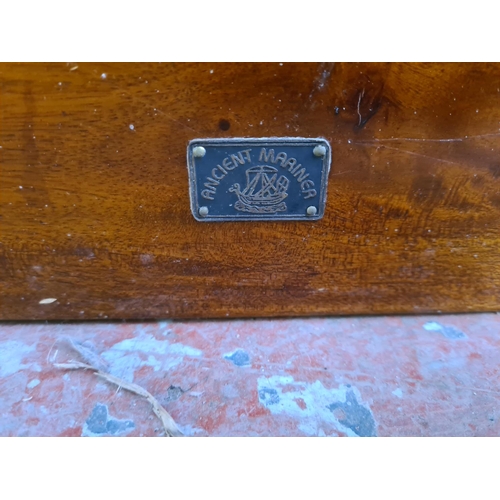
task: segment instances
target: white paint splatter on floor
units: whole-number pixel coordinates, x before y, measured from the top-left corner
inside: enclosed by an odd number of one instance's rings
[[[40,384],[40,380],[38,379],[33,379],[27,384],[27,388],[32,389],[39,385]]]
[[[441,331],[443,327],[438,323],[436,322],[428,322],[424,324],[423,327],[426,331]]]
[[[202,351],[179,343],[171,343],[166,340],[158,340],[151,335],[141,333],[136,337],[122,341],[114,345],[108,350],[102,353],[102,358],[106,360],[110,366],[110,373],[116,376],[123,378],[128,381],[134,381],[134,372],[141,367],[148,366],[152,367],[154,371],[164,370],[167,371],[181,364],[185,356],[197,357],[202,355]]]
[[[403,396],[403,390],[402,392],[401,388],[398,388],[394,390],[393,389],[392,394],[399,398],[402,398]]]
[[[376,435],[374,418],[366,404],[360,404],[362,398],[356,388],[342,385],[337,389],[326,389],[318,379],[313,383],[295,382],[292,376],[273,376],[268,378],[262,377],[258,379],[258,390],[260,402],[274,414],[284,414],[299,420],[297,427],[307,435],[312,436],[326,435],[324,428],[333,427],[337,430],[349,436],[367,436]]]
[[[466,338],[466,336],[463,332],[452,326],[444,326],[439,323],[435,322],[428,322],[423,325],[423,328],[427,331],[434,331],[442,333],[446,337],[453,340],[458,339]]]
[[[32,363],[23,364],[23,361],[28,355],[36,350],[36,344],[30,345],[16,341],[5,341],[0,344],[0,377],[6,377],[24,369],[29,369],[35,371],[41,371],[39,366]]]

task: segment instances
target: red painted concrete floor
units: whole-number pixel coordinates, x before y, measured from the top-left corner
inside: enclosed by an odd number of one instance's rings
[[[500,436],[500,314],[471,315],[189,322],[42,324],[0,324],[0,436],[162,436],[163,428],[146,400],[100,379],[89,371],[67,371],[53,366],[78,357],[68,348],[67,338],[93,352],[97,363],[102,363],[111,374],[135,383],[152,393],[171,414],[184,434],[190,436]]]

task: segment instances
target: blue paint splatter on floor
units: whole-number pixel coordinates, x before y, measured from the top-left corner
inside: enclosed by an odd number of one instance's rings
[[[98,403],[94,408],[91,414],[86,421],[82,434],[82,435],[87,436],[117,435],[126,433],[135,428],[134,422],[130,420],[119,420],[114,418],[109,415],[108,408],[106,405]]]
[[[444,326],[442,330],[441,331],[444,336],[451,339],[457,339],[466,338],[466,335],[461,331],[453,327],[448,326]]]
[[[249,354],[245,351],[241,349],[237,349],[236,351],[224,355],[224,358],[232,362],[234,365],[239,366],[249,366],[250,364],[250,358]]]
[[[437,331],[441,333],[446,337],[450,339],[457,339],[466,338],[466,336],[463,332],[452,326],[444,326],[439,323],[435,322],[428,322],[423,325],[423,328],[427,331]]]
[[[280,399],[277,390],[272,388],[268,388],[264,387],[264,388],[259,389],[258,394],[259,392],[259,398],[261,402],[267,406],[268,406],[279,403]]]
[[[348,389],[346,393],[346,402],[337,401],[327,406],[328,409],[334,413],[340,424],[350,429],[356,434],[361,437],[369,437],[376,436],[376,429],[374,420],[371,411],[362,405],[360,405],[354,393],[351,389]]]

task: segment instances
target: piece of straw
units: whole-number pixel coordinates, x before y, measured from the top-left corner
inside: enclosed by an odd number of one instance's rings
[[[183,436],[176,423],[169,413],[165,410],[153,395],[138,385],[119,378],[100,370],[89,364],[88,364],[72,360],[66,363],[54,363],[54,366],[61,369],[85,369],[92,370],[94,374],[110,383],[114,384],[135,394],[145,398],[149,401],[152,406],[154,412],[161,421],[166,435],[170,437],[178,437]]]

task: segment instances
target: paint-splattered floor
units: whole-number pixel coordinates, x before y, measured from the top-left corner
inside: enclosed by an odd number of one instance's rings
[[[65,371],[52,366],[75,357],[61,339],[69,338],[93,351],[108,367],[111,374],[136,383],[152,393],[174,418],[183,432],[191,436],[500,436],[500,314],[481,314],[426,317],[343,318],[193,322],[50,324],[0,324],[0,436],[160,436],[163,430],[149,403],[140,397],[109,384],[87,371]]]

